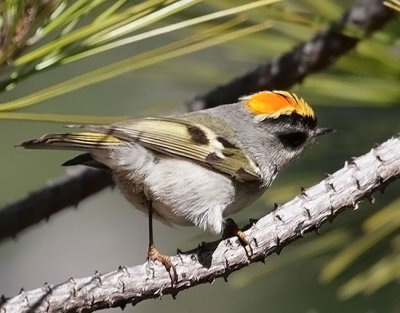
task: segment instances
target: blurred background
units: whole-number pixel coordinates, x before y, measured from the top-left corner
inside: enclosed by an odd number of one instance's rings
[[[3,48],[14,44],[26,26],[9,21],[23,19],[25,4],[31,10],[47,12],[33,31],[23,34],[25,46],[9,50],[10,54],[1,56],[0,89],[0,139],[1,144],[0,207],[24,197],[66,173],[59,165],[76,154],[63,151],[27,151],[13,146],[46,133],[63,131],[63,124],[113,121],[124,117],[166,114],[184,109],[185,103],[243,74],[291,49],[338,20],[354,1],[328,0],[281,1],[270,5],[265,1],[251,10],[248,1],[65,1],[4,1],[0,3]],[[202,285],[180,293],[175,301],[166,295],[162,300],[146,301],[126,310],[138,312],[178,312],[190,309],[193,313],[206,311],[237,312],[260,310],[271,312],[400,312],[399,284],[400,280],[400,183],[390,184],[384,194],[376,194],[375,205],[365,202],[357,210],[343,213],[333,223],[322,227],[320,237],[313,233],[285,248],[279,256],[270,256],[265,265],[255,264],[231,275],[228,284],[218,279],[213,286]],[[336,128],[335,134],[323,138],[280,175],[263,197],[250,207],[234,216],[237,223],[246,224],[249,218],[258,218],[270,212],[274,202],[284,203],[299,193],[301,186],[309,187],[343,166],[346,159],[366,153],[377,143],[381,143],[400,131],[400,20],[395,18],[379,31],[362,41],[354,50],[320,73],[311,75],[291,89],[312,104],[322,126]],[[26,290],[64,281],[71,277],[82,277],[115,269],[120,265],[131,266],[145,262],[148,239],[146,217],[131,206],[116,189],[109,188],[79,203],[77,209],[69,208],[19,233],[15,239],[6,239],[0,242],[0,294],[16,295],[22,287]],[[155,241],[161,251],[170,254],[195,247],[199,242],[218,239],[195,228],[170,228],[155,222]],[[238,13],[190,26],[194,18],[235,8]],[[161,29],[166,31],[158,36],[148,32]],[[180,23],[182,28],[174,30],[166,28]]]

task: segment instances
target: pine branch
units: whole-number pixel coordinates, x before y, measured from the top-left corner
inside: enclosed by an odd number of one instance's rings
[[[113,183],[110,175],[104,171],[84,168],[86,169],[77,169],[68,173],[65,177],[53,182],[39,191],[32,193],[23,199],[8,205],[6,209],[0,210],[0,238],[15,237],[17,232],[44,219],[48,219],[51,215],[67,207],[76,206],[83,199],[99,191]],[[59,192],[61,188],[64,192]]]
[[[383,27],[393,16],[393,11],[383,6],[381,0],[359,0],[356,5],[348,10],[338,22],[325,31],[316,34],[313,38],[287,53],[267,64],[258,68],[252,72],[210,92],[202,97],[198,97],[187,105],[189,111],[235,101],[239,96],[265,89],[286,89],[296,83],[300,82],[304,77],[313,72],[324,69],[344,54],[352,49],[363,38],[344,35],[341,31],[352,25],[357,27],[358,33],[366,35]],[[27,227],[71,205],[66,196],[75,193],[82,196],[74,198],[75,204],[112,183],[108,173],[99,171],[95,176],[91,170],[83,170],[80,175],[81,179],[85,181],[85,185],[79,183],[84,189],[77,191],[73,184],[78,182],[79,178],[63,178],[55,183],[56,187],[49,186],[39,190],[21,200],[1,208],[0,212],[9,217],[8,221],[0,217],[0,240],[13,236]],[[18,220],[29,216],[31,209],[35,207],[35,218],[27,218],[26,222]],[[8,224],[13,219],[19,223]],[[84,190],[87,186],[91,186],[91,190]],[[18,216],[11,217],[18,212]],[[41,207],[46,209],[41,212]]]
[[[236,78],[227,84],[219,87],[202,96],[198,97],[187,104],[188,110],[199,110],[216,106],[223,103],[232,103],[242,96],[263,90],[288,89],[295,84],[300,82],[308,75],[326,68],[340,57],[351,50],[363,39],[368,35],[384,26],[394,15],[394,11],[384,6],[381,0],[359,0],[351,9],[344,13],[341,19],[326,30],[316,34],[313,38],[290,51],[274,59],[270,63],[263,65],[241,77]]]
[[[40,0],[38,1],[22,1],[14,3],[5,4],[8,8],[11,12],[1,12],[2,22],[0,26],[0,74],[25,50],[34,43],[29,40],[32,36],[49,16],[50,16],[61,2],[58,0]]]
[[[136,304],[146,299],[160,297],[169,293],[174,297],[182,290],[204,283],[212,283],[216,278],[223,277],[227,279],[229,274],[255,262],[264,262],[268,255],[279,252],[290,243],[303,237],[305,233],[318,229],[327,221],[331,221],[334,217],[348,208],[355,208],[361,200],[372,197],[372,193],[400,177],[400,135],[389,140],[362,156],[345,163],[345,166],[316,185],[303,191],[300,195],[262,218],[244,233],[251,239],[252,253],[241,245],[237,237],[204,244],[189,252],[176,255],[171,258],[176,267],[178,279],[174,284],[164,266],[156,262],[150,262],[130,268],[122,267],[115,271],[104,274],[96,273],[90,277],[75,279],[71,278],[65,282],[55,285],[49,285],[29,291],[21,291],[19,295],[8,299],[4,298],[0,308],[0,313],[29,312],[89,312],[111,307],[124,307],[129,303]]]

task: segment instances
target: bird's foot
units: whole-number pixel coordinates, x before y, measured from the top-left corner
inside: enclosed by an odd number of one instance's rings
[[[240,230],[238,226],[233,219],[229,218],[227,219],[226,220],[224,234],[224,238],[228,238],[232,236],[236,236],[239,240],[243,246],[249,246],[250,250],[251,254],[252,253],[252,249],[250,243],[250,242],[245,234],[242,230]]]
[[[163,264],[166,269],[170,275],[172,280],[176,283],[178,278],[177,274],[176,269],[171,260],[171,257],[163,254],[158,251],[155,247],[154,245],[150,245],[148,251],[148,260],[157,261]]]

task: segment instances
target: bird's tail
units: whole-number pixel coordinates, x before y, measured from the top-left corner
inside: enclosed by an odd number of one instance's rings
[[[47,134],[37,139],[30,140],[17,145],[27,149],[48,149],[71,150],[76,150],[85,151],[93,149],[111,148],[111,147],[122,144],[121,140],[109,134],[93,132],[79,132],[75,133],[53,134]]]

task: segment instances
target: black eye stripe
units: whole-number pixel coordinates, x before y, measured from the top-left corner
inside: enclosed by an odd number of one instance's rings
[[[305,116],[300,115],[296,113],[292,113],[289,115],[282,115],[278,117],[275,119],[266,119],[265,122],[278,124],[283,123],[293,125],[301,125],[310,129],[314,129],[315,128],[317,124],[317,120],[315,117]]]
[[[277,135],[278,138],[283,145],[287,147],[292,148],[294,149],[299,147],[304,144],[304,143],[307,139],[307,134],[299,131],[300,132],[295,132],[281,133]]]

